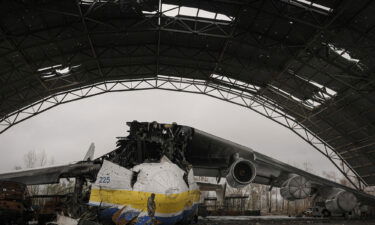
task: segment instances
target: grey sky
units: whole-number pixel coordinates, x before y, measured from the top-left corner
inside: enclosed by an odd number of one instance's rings
[[[96,148],[95,157],[115,149],[116,136],[126,136],[127,127],[124,122],[135,120],[142,121],[174,122],[194,127],[252,148],[257,151],[280,160],[291,164],[309,162],[319,175],[323,171],[337,171],[327,159],[296,135],[287,129],[267,119],[248,109],[205,96],[183,93],[154,90],[146,91],[111,93],[90,98],[59,106],[17,125],[0,135],[1,156],[0,161],[0,170],[11,170],[16,165],[23,165],[23,155],[30,150],[44,151],[59,164],[82,159],[91,142],[95,142]]]

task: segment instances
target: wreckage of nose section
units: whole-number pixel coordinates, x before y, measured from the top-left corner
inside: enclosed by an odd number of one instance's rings
[[[197,205],[200,197],[200,193],[194,179],[193,173],[191,170],[184,180],[185,172],[176,165],[167,160],[163,160],[159,163],[144,163],[136,166],[130,170],[105,160],[102,167],[98,174],[98,179],[92,187],[90,199],[90,204],[107,208],[102,211],[101,220],[110,220],[114,222],[128,222],[132,221],[136,224],[145,224],[151,220],[156,220],[164,224],[174,224],[185,220],[189,221],[196,215]],[[151,197],[153,193],[155,197]]]

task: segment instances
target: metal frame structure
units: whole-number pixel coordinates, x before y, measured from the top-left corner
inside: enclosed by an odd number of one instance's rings
[[[113,91],[160,89],[204,94],[249,108],[290,129],[327,157],[358,190],[368,185],[375,185],[375,80],[374,76],[375,54],[372,48],[375,44],[375,18],[373,14],[375,3],[370,0],[358,2],[347,0],[322,1],[280,0],[147,0],[140,2],[132,0],[114,1],[110,0],[30,1],[15,1],[0,3],[0,134],[14,125],[58,105],[91,96]]]
[[[46,111],[59,105],[102,94],[112,92],[118,92],[146,90],[151,90],[155,89],[200,94],[206,95],[218,99],[248,108],[261,115],[289,129],[308,143],[330,160],[335,166],[350,182],[356,189],[362,189],[366,186],[360,177],[340,155],[336,154],[333,148],[293,118],[281,110],[277,103],[252,93],[255,87],[249,84],[244,85],[240,84],[236,81],[226,77],[221,77],[220,82],[207,82],[203,80],[188,79],[179,77],[159,76],[157,79],[152,78],[116,81],[108,81],[60,93],[55,94],[32,104],[13,113],[4,119],[0,120],[0,134],[4,132],[11,127],[27,119]]]

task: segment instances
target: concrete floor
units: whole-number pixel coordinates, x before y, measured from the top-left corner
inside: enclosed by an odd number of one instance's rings
[[[304,217],[300,218],[284,216],[211,216],[199,219],[198,225],[271,225],[280,224],[284,225],[291,224],[304,224],[323,225],[327,224],[342,225],[375,225],[375,219],[367,220],[352,219],[348,220],[349,219],[335,218],[331,219],[323,218],[310,218]]]

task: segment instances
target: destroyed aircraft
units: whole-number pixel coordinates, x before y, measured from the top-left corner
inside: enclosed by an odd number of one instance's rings
[[[0,180],[16,181],[28,184],[39,184],[58,183],[60,178],[76,177],[76,192],[83,189],[79,187],[87,180],[92,181],[90,197],[86,204],[100,208],[98,220],[103,221],[110,221],[116,224],[145,224],[160,223],[165,224],[188,223],[197,219],[197,205],[199,201],[200,190],[218,190],[218,186],[213,184],[195,183],[194,176],[216,177],[218,181],[224,176],[231,187],[242,188],[253,182],[280,188],[280,194],[287,200],[292,201],[313,196],[323,199],[328,212],[345,214],[351,212],[355,207],[363,205],[375,205],[375,197],[365,193],[304,171],[257,152],[249,148],[215,136],[191,127],[174,124],[163,124],[155,122],[140,122],[135,121],[127,123],[130,128],[128,136],[119,138],[116,149],[108,154],[93,160],[93,157],[87,156],[85,161],[69,165],[0,174]]]

